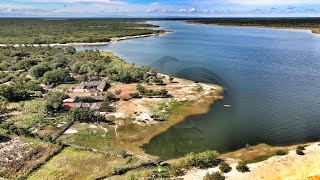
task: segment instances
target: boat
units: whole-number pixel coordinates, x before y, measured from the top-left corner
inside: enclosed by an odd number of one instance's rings
[[[224,107],[231,108],[233,106],[229,105],[224,105]]]

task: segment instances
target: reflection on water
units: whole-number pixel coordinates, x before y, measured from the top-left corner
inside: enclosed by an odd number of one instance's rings
[[[246,143],[253,145],[260,143],[267,143],[273,145],[286,145],[319,140],[320,132],[320,36],[305,31],[247,28],[198,25],[185,24],[181,22],[163,21],[152,22],[174,32],[164,35],[118,42],[106,46],[76,47],[80,49],[97,49],[108,50],[123,58],[138,65],[145,65],[150,66],[162,72],[177,76],[194,80],[220,84],[226,88],[225,100],[213,105],[207,114],[190,116],[185,120],[152,139],[149,144],[144,145],[146,152],[160,157],[164,159],[179,156],[189,152],[195,152],[207,149],[213,149],[223,152],[229,151],[244,147]],[[223,104],[230,104],[233,108],[225,108]]]

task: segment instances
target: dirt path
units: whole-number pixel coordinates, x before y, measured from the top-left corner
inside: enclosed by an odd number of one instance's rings
[[[225,174],[227,179],[244,180],[255,180],[264,179],[269,180],[292,179],[308,179],[310,176],[316,179],[320,179],[320,148],[319,143],[315,143],[305,148],[305,156],[300,156],[296,154],[295,150],[291,150],[288,155],[282,156],[276,156],[272,157],[265,161],[248,165],[251,171],[247,173],[241,173],[237,172],[236,167],[236,163],[231,165],[233,169],[230,173]],[[188,180],[198,179],[202,179],[204,175],[208,172],[212,173],[218,171],[218,168],[213,168],[206,170],[193,170],[188,173],[181,178]]]

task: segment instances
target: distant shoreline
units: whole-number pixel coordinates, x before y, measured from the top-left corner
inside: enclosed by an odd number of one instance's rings
[[[292,30],[307,30],[311,32],[313,34],[320,34],[320,29],[303,27],[286,27],[270,26],[259,26],[242,25],[233,25],[217,24],[209,24],[197,22],[185,21],[185,23],[190,24],[197,24],[213,26],[219,26],[236,27],[253,28],[260,28],[271,29],[275,29]]]
[[[170,33],[166,31],[164,32],[150,34],[138,35],[133,36],[115,37],[109,38],[112,40],[108,42],[103,42],[85,43],[68,43],[62,44],[58,43],[44,44],[0,44],[0,47],[7,47],[11,46],[15,47],[24,46],[33,46],[37,47],[44,46],[52,46],[50,47],[58,46],[62,47],[79,46],[97,46],[106,45],[110,44],[114,42],[126,40],[131,39],[141,38],[155,36]]]

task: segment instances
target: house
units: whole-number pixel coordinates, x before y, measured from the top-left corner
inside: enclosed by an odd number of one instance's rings
[[[69,98],[64,100],[63,101],[63,107],[67,109],[75,108],[79,108],[95,110],[100,110],[102,106],[102,103],[101,102],[91,103],[76,103],[74,99],[73,98]]]
[[[106,89],[107,83],[104,81],[88,81],[86,82],[81,82],[80,85],[75,87],[70,90],[70,91],[75,92],[102,92]]]
[[[63,107],[64,107],[68,109],[76,107],[75,106],[75,100],[73,98],[69,98],[64,100],[63,101]]]

